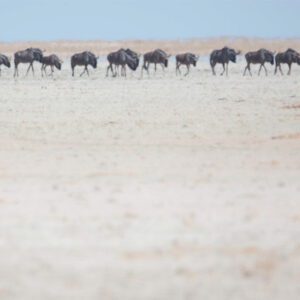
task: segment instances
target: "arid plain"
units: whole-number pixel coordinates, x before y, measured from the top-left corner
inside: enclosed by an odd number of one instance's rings
[[[188,77],[176,77],[173,59],[164,75],[160,69],[156,75],[140,77],[140,69],[126,78],[105,78],[106,60],[101,56],[98,70],[91,70],[91,77],[72,78],[68,58],[69,50],[58,52],[64,59],[63,69],[51,78],[41,78],[39,65],[35,64],[37,76],[24,78],[25,66],[20,69],[21,77],[13,80],[13,70],[2,68],[0,103],[0,299],[45,300],[69,299],[176,300],[196,299],[265,300],[300,299],[300,66],[293,66],[292,76],[273,76],[274,68],[268,65],[270,75],[257,77],[257,66],[252,77],[243,77],[244,57],[240,57],[236,65],[230,64],[230,77],[212,77],[207,56],[202,56],[198,65]],[[2,45],[7,51],[20,45]],[[175,54],[176,49],[165,49]],[[74,47],[73,52],[82,49]]]

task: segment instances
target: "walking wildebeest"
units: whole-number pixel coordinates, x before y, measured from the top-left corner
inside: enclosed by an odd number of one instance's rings
[[[129,49],[123,50],[125,49],[119,49],[118,51],[108,54],[107,59],[109,63],[109,65],[107,68],[106,76],[110,75],[109,74],[109,70],[111,70],[111,72],[114,77],[117,76],[117,69],[120,65],[121,67],[121,76],[125,76],[126,78],[126,64],[131,70],[135,71],[137,68],[139,64],[139,55],[135,52]],[[115,65],[115,73],[113,70],[113,65]]]
[[[83,66],[85,67],[83,72],[79,75],[81,76],[86,72],[88,75],[89,77],[88,65],[91,65],[94,69],[97,68],[97,57],[92,53],[88,51],[83,51],[85,52],[74,54],[71,58],[71,64],[72,72],[72,76],[74,76],[74,72],[75,66]]]
[[[243,74],[245,77],[247,69],[252,77],[251,69],[250,68],[250,64],[260,64],[258,75],[260,75],[261,69],[264,67],[266,76],[268,75],[267,68],[266,70],[265,63],[267,62],[271,63],[272,66],[274,63],[274,53],[268,50],[262,48],[257,51],[245,53],[245,57],[247,64]]]
[[[41,49],[37,48],[28,48],[25,50],[16,52],[14,55],[14,62],[15,66],[14,77],[19,75],[18,69],[18,65],[21,63],[28,63],[30,64],[27,70],[26,75],[27,76],[30,69],[31,68],[34,76],[34,72],[33,63],[35,61],[41,62],[43,56],[43,52]]]
[[[223,68],[223,72],[220,74],[222,75],[226,72],[226,76],[228,76],[228,65],[230,61],[236,63],[236,56],[240,54],[241,53],[240,51],[236,51],[233,49],[226,47],[223,48],[219,50],[215,50],[211,53],[210,58],[210,63],[212,70],[213,75],[216,75],[215,69],[215,65],[218,63],[222,64]],[[226,64],[226,69],[225,67]]]
[[[1,65],[3,65],[7,67],[8,68],[10,68],[11,64],[10,63],[10,59],[6,56],[2,54],[0,54],[0,77],[1,75]]]
[[[144,55],[144,61],[142,69],[142,75],[145,68],[149,76],[149,67],[151,63],[153,63],[155,68],[155,73],[157,69],[157,64],[159,64],[163,67],[162,68],[164,72],[165,67],[168,67],[168,58],[172,55],[169,55],[164,51],[160,49],[157,49],[153,51],[145,54]]]
[[[54,69],[54,65],[58,70],[61,70],[61,66],[62,62],[58,57],[58,56],[53,54],[48,56],[43,56],[42,61],[41,59],[42,67],[41,69],[42,77],[44,72],[47,77],[46,71],[46,67],[49,66],[50,66],[51,70],[51,76],[53,76]]]
[[[288,64],[289,69],[287,75],[291,75],[291,71],[292,63],[295,63],[300,64],[300,54],[296,51],[290,48],[285,51],[286,52],[278,53],[275,57],[275,61],[276,65],[275,66],[275,70],[274,74],[278,73],[277,72],[278,67],[282,76],[283,74],[283,72],[281,68],[281,64]]]
[[[185,53],[183,54],[176,55],[176,76],[178,72],[180,74],[181,74],[180,67],[181,65],[185,65],[187,67],[187,71],[185,75],[186,76],[189,74],[190,70],[190,65],[193,65],[195,68],[199,57],[194,54],[190,53]]]

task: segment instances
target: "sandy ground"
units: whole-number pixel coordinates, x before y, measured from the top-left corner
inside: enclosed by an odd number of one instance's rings
[[[164,76],[160,71],[156,76],[139,80],[139,73],[123,78],[105,78],[104,62],[87,78],[71,78],[68,64],[53,78],[40,79],[40,70],[35,77],[12,79],[12,70],[2,69],[0,101],[0,299],[45,300],[59,299],[186,300],[193,299],[267,300],[299,299],[300,289],[300,66],[295,66],[291,77],[282,76],[241,77],[244,61],[230,67],[230,77],[212,77],[207,62],[203,60],[189,77],[176,77],[173,63]]]
[[[236,38],[224,37],[222,38],[194,39],[184,40],[146,40],[104,41],[99,40],[93,41],[44,41],[24,42],[2,43],[0,42],[0,52],[12,57],[14,52],[25,49],[29,47],[40,47],[47,54],[55,53],[63,57],[68,57],[78,52],[89,50],[93,52],[98,56],[104,56],[113,51],[116,51],[121,48],[131,48],[140,53],[144,53],[159,48],[163,49],[170,54],[174,55],[185,52],[192,52],[201,55],[208,55],[215,49],[219,49],[226,45],[239,50],[243,53],[250,51],[255,51],[261,48],[266,48],[272,51],[284,51],[288,48],[292,48],[300,52],[300,39],[269,39],[247,38]]]

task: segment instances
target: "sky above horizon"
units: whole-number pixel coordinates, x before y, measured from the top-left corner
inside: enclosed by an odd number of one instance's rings
[[[95,0],[80,1],[76,0],[16,0],[12,1],[6,0],[0,0],[1,13],[0,24],[1,28],[0,41],[5,42],[35,40],[93,40],[97,39],[108,40],[139,39],[179,39],[202,38],[228,36],[232,37],[295,38],[300,38],[300,29],[298,20],[300,9],[300,0],[217,0],[213,1],[205,0],[153,0],[149,1],[139,0],[111,0],[107,1]]]

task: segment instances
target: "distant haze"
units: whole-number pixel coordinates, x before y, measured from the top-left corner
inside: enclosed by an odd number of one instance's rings
[[[112,0],[108,1],[90,0],[83,1],[73,0],[53,0],[49,1],[41,0],[18,0],[14,1],[0,0],[1,8],[0,31],[0,41],[5,42],[9,41],[44,40],[98,40],[153,39],[178,39],[201,38],[228,36],[238,37],[236,36],[271,38],[294,38],[300,37],[299,15],[300,9],[300,0],[217,0],[216,1],[202,0]]]

